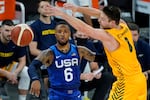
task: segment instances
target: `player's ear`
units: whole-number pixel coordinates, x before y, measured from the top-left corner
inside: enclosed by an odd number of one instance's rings
[[[55,36],[57,39],[57,32],[55,30]]]

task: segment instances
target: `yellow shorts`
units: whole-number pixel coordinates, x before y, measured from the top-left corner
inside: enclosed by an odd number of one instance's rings
[[[147,84],[146,79],[144,75],[145,74],[140,74],[136,75],[128,77],[123,77],[123,76],[117,79],[117,81],[113,83],[113,84],[112,88],[110,92],[109,99],[107,100],[148,100],[146,99],[147,97]]]
[[[18,62],[13,62],[11,63],[7,66],[2,67],[1,69],[11,72],[16,64]],[[1,74],[0,73],[0,78],[3,78],[5,76]]]

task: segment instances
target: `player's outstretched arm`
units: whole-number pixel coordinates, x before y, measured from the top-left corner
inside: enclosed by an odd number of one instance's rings
[[[78,46],[78,49],[81,60],[83,58],[89,61],[90,61],[94,62],[92,61],[97,62],[104,62],[106,59],[104,55],[100,54],[96,54],[96,52],[92,52],[91,50],[86,47],[82,46]]]
[[[83,58],[89,61],[94,61],[96,53],[91,51],[91,50],[86,47],[82,46],[78,46],[78,50],[81,60]]]
[[[43,64],[47,66],[48,66],[52,63],[53,55],[52,51],[49,49],[42,51],[39,56],[38,56],[33,60],[29,66],[28,72],[32,82],[31,83],[30,94],[34,95],[38,97],[39,97],[40,93],[41,85],[39,80],[40,78],[38,71],[38,69],[39,71],[42,64],[43,66]]]
[[[46,66],[52,65],[51,64],[53,60],[53,56],[54,58],[53,51],[52,53],[51,49],[47,49],[45,50],[44,50],[40,53],[41,54],[34,59],[41,61],[43,65],[44,64]]]
[[[101,11],[98,9],[87,7],[83,7],[75,5],[69,3],[65,3],[64,6],[65,9],[68,9],[73,11],[74,12],[78,12],[91,16],[97,17],[97,19],[100,15]]]
[[[87,24],[79,19],[72,16],[70,16],[62,11],[61,10],[61,9],[57,7],[53,7],[51,6],[49,10],[49,15],[52,16],[60,16],[72,26],[77,30],[84,33],[88,36],[93,38],[94,39],[101,40],[102,42],[106,42],[104,41],[108,42],[108,40],[112,40],[112,36],[108,35],[103,29],[96,29]]]
[[[48,66],[52,63],[53,55],[52,51],[49,49],[42,51],[31,63],[29,66],[28,72],[31,79],[32,80],[38,80],[39,78],[38,73],[37,72],[38,68],[42,67],[40,66],[44,64],[44,65]]]

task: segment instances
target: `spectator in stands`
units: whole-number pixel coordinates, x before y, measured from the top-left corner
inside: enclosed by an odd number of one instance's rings
[[[50,5],[49,0],[41,0],[39,3],[38,11],[40,15],[39,19],[38,19],[33,23],[30,25],[34,33],[34,37],[35,36],[33,40],[29,46],[30,48],[31,55],[33,55],[35,57],[39,55],[41,51],[46,49],[51,45],[55,44],[56,43],[55,34],[55,29],[54,29],[56,25],[55,21],[51,19],[51,17],[47,15],[48,8],[46,8]]]
[[[104,53],[103,46],[101,45],[103,44],[99,45],[101,49],[98,53],[102,55],[102,57],[100,61],[102,61],[98,63],[96,62],[89,62],[90,67],[91,68],[91,72],[87,73],[83,73],[85,69],[86,65],[88,62],[88,61],[83,58],[81,61],[81,68],[80,66],[81,72],[81,84],[80,89],[82,94],[85,91],[89,91],[93,89],[95,89],[94,92],[92,99],[93,100],[97,100],[101,99],[102,100],[106,100],[110,89],[112,84],[114,80],[114,78],[111,72],[108,72],[106,68],[107,68],[107,67],[100,73],[99,73],[101,77],[97,78],[97,79],[93,76],[92,72],[95,70],[99,69],[99,66],[103,65],[104,67],[104,63],[107,62],[106,57]],[[75,35],[77,41],[77,45],[85,46],[86,47],[92,51],[94,52],[98,52],[94,45],[92,40],[87,36],[82,34],[83,33],[77,32]],[[88,79],[91,79],[89,80],[88,81],[87,83],[86,80]]]
[[[14,44],[11,39],[11,30],[13,29],[14,25],[14,23],[10,20],[4,20],[2,23],[0,31],[0,77],[2,80],[6,78],[7,80],[7,82],[9,82],[13,84],[18,84],[19,94],[18,100],[26,100],[26,95],[28,91],[30,82],[30,78],[29,78],[27,70],[29,68],[25,66],[26,64],[26,51],[25,47],[19,47]],[[11,98],[12,100],[14,99],[12,98]],[[18,79],[19,76],[19,81]]]
[[[133,23],[128,23],[128,26],[132,33],[133,39],[134,42],[137,55],[137,57],[141,65],[143,73],[144,73],[147,79],[148,83],[148,88],[150,88],[149,86],[150,82],[150,47],[148,43],[141,39],[140,38],[139,28],[137,24]]]

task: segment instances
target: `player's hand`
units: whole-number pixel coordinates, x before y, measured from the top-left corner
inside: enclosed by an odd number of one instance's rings
[[[29,93],[36,96],[37,97],[39,97],[40,93],[41,85],[39,80],[34,80],[31,84],[30,92]]]
[[[66,3],[62,6],[66,9],[72,10],[72,12],[77,12],[78,6],[76,5],[74,5],[70,3]]]
[[[145,70],[145,72],[143,72],[147,80],[148,80],[148,74]]]
[[[17,84],[18,83],[17,76],[15,73],[7,72],[6,76],[8,80],[6,80],[12,84]]]
[[[96,74],[95,77],[96,79],[100,79],[102,75],[101,71],[100,73]]]
[[[52,16],[63,16],[61,15],[65,14],[60,7],[49,6],[49,14],[47,15]]]
[[[89,72],[90,73],[82,73],[81,78],[82,80],[91,81],[92,81],[95,75],[93,73]]]

